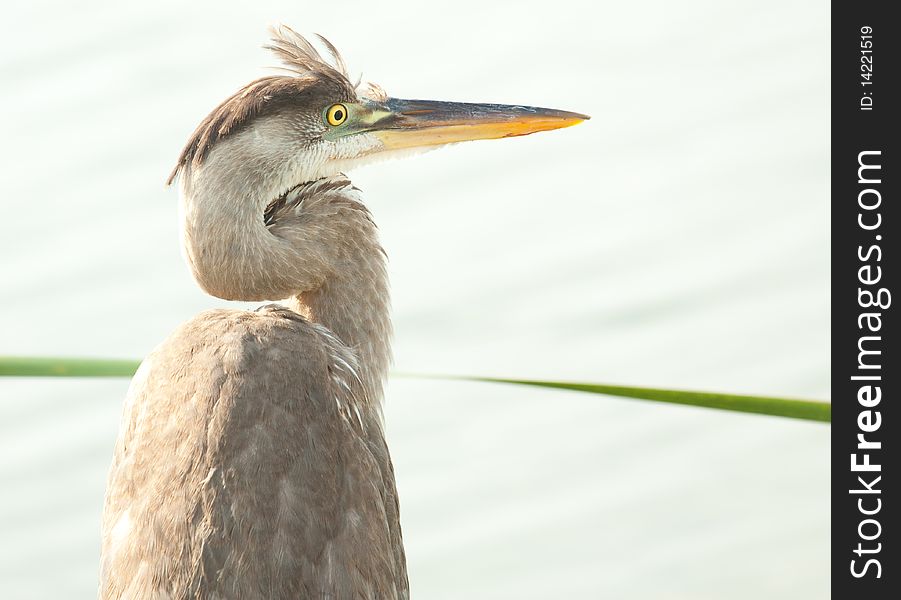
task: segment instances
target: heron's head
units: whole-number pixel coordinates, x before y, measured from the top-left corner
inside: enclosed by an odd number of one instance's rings
[[[297,184],[330,176],[376,159],[464,141],[517,136],[574,125],[589,117],[577,113],[517,105],[477,104],[389,98],[377,85],[352,83],[340,55],[327,40],[319,38],[331,57],[327,61],[306,39],[285,26],[274,29],[270,48],[285,64],[289,74],[262,78],[250,83],[220,105],[198,126],[182,153],[169,182],[181,172],[189,178],[203,170],[205,163],[217,163],[215,170],[219,176],[230,172],[240,183],[251,179],[266,182],[266,193],[276,195]]]

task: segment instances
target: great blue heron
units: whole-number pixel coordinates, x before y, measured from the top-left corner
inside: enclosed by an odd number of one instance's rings
[[[321,39],[331,58],[326,61],[307,40],[285,26],[275,30],[270,48],[292,73],[261,78],[245,86],[207,115],[191,136],[169,181],[179,178],[184,251],[194,276],[204,291],[227,300],[254,301],[284,299],[282,305],[266,305],[254,311],[218,310],[204,312],[180,327],[144,361],[129,389],[108,483],[103,517],[100,596],[105,599],[251,599],[264,598],[401,599],[409,596],[393,468],[385,442],[380,404],[390,357],[391,326],[385,259],[373,220],[358,191],[341,172],[378,157],[462,141],[515,136],[573,125],[588,117],[575,113],[531,107],[393,99],[375,85],[354,86],[335,47]]]

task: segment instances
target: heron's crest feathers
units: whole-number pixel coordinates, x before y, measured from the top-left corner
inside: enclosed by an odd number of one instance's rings
[[[321,35],[316,34],[318,39],[326,49],[330,55],[332,62],[327,62],[311,43],[305,38],[289,27],[283,24],[270,28],[271,37],[271,44],[264,46],[267,50],[272,51],[285,65],[288,70],[300,76],[315,75],[319,77],[332,77],[349,83],[349,77],[345,62],[334,45]]]

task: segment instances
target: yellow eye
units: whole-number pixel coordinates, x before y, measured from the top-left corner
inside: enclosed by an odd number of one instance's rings
[[[335,104],[328,108],[326,114],[326,118],[328,123],[333,126],[340,126],[347,118],[347,108],[342,104]]]

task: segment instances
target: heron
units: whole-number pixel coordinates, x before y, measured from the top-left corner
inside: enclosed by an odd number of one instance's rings
[[[386,443],[382,410],[383,388],[391,359],[392,332],[386,259],[372,214],[345,172],[361,164],[464,141],[517,136],[575,125],[589,117],[577,113],[525,106],[410,100],[389,97],[379,85],[353,83],[340,53],[321,35],[317,46],[285,25],[273,28],[269,48],[284,64],[283,72],[253,80],[215,108],[199,124],[184,147],[167,183],[178,182],[183,254],[198,285],[212,296],[231,301],[280,301],[251,310],[209,310],[184,323],[146,358],[133,378],[125,402],[104,500],[99,594],[102,599],[211,599],[303,598],[398,600],[410,597],[394,470]]]

